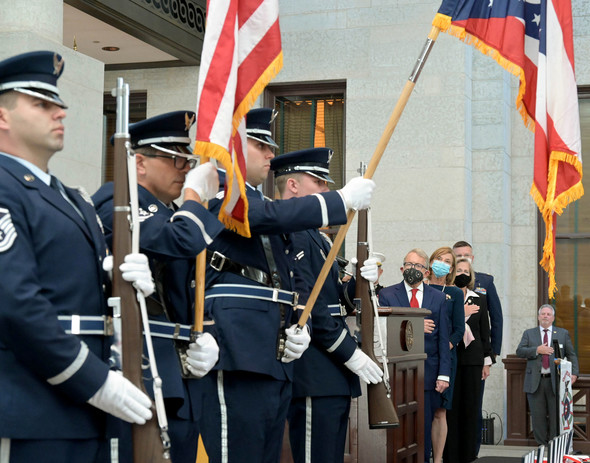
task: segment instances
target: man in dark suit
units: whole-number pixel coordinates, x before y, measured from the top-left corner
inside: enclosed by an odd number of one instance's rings
[[[424,320],[425,350],[427,357],[425,364],[424,393],[425,452],[424,461],[429,463],[432,444],[431,437],[431,427],[435,410],[442,406],[442,393],[449,385],[451,363],[449,345],[449,337],[448,318],[445,305],[446,298],[444,293],[423,283],[423,279],[429,275],[429,257],[422,249],[413,249],[406,256],[400,269],[403,273],[404,281],[395,285],[384,288],[379,292],[379,301],[382,306],[426,308],[431,311],[431,315]]]
[[[524,391],[527,395],[531,414],[534,437],[539,444],[546,444],[559,433],[557,417],[556,394],[555,386],[556,382],[556,370],[554,359],[553,341],[557,340],[564,356],[572,363],[572,384],[576,381],[579,371],[578,359],[573,347],[568,331],[562,328],[552,326],[555,316],[555,309],[550,305],[546,304],[541,306],[538,312],[539,326],[525,331],[516,352],[518,356],[527,359],[527,366],[524,384]]]
[[[312,339],[309,347],[295,364],[293,387],[293,396],[288,413],[290,441],[295,463],[335,463],[343,461],[347,434],[351,397],[358,397],[361,393],[359,377],[366,383],[378,383],[383,374],[378,365],[359,349],[346,324],[346,315],[355,309],[349,302],[354,298],[355,281],[352,279],[343,284],[339,277],[339,264],[335,261],[312,311]],[[281,199],[295,198],[329,191],[328,183],[334,183],[329,174],[329,162],[333,151],[328,148],[311,148],[281,155],[271,160],[271,168],[275,173],[276,183]],[[294,249],[293,255],[296,262],[295,282],[303,289],[299,299],[299,304],[304,304],[323,266],[331,247],[330,239],[316,228],[290,234]],[[360,274],[375,281],[378,276],[377,259],[366,260]]]

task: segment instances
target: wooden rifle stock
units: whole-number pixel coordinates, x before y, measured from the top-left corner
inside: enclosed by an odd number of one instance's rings
[[[117,130],[114,141],[113,245],[113,297],[120,299],[121,323],[122,367],[124,376],[147,395],[143,382],[142,366],[143,346],[143,334],[140,310],[135,289],[130,282],[123,280],[119,267],[123,262],[126,255],[132,252],[132,230],[126,144],[129,142],[128,123],[128,86],[123,84],[119,78],[117,91],[124,95],[117,94]],[[143,425],[132,424],[133,463],[149,463],[170,462],[162,441],[155,407],[152,407],[153,418]]]
[[[361,313],[361,350],[379,365],[382,366],[381,362],[376,358],[374,351],[374,327],[379,321],[375,321],[368,281],[361,277],[360,268],[365,260],[369,257],[368,240],[368,229],[367,210],[358,211],[357,268],[356,275],[355,302],[360,301]],[[367,384],[367,394],[369,425],[370,429],[394,428],[399,426],[399,420],[393,403],[393,399],[388,392],[383,380],[379,384]]]

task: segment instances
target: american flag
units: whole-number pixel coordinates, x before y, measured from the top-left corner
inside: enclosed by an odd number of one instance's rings
[[[561,214],[566,206],[583,195],[581,141],[577,89],[574,70],[573,34],[571,4],[570,0],[444,0],[433,22],[440,29],[458,37],[493,58],[508,71],[519,77],[520,85],[516,104],[526,125],[535,132],[534,163],[534,173],[531,193],[544,219],[546,232],[541,265],[549,274],[549,297],[556,291],[555,270],[555,224],[556,214]]]
[[[225,226],[249,238],[248,207],[245,190],[247,146],[244,117],[266,86],[282,67],[282,53],[279,20],[278,0],[207,0],[207,20],[199,74],[197,112],[197,131],[194,153],[218,160],[226,171],[225,194],[219,217]]]

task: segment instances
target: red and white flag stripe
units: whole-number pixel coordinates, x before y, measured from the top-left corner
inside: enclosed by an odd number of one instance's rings
[[[197,110],[197,133],[194,153],[217,159],[226,171],[225,195],[219,218],[228,227],[245,236],[250,236],[247,215],[247,202],[245,192],[247,148],[245,132],[244,117],[268,83],[278,72],[282,65],[282,53],[280,33],[278,0],[209,0],[207,7],[207,22],[199,78]]]

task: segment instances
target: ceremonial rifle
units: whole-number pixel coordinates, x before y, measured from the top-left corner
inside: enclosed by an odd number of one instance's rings
[[[394,428],[399,426],[399,420],[393,402],[389,381],[388,364],[383,343],[383,337],[379,334],[379,342],[382,353],[382,361],[378,360],[374,350],[375,327],[380,330],[374,285],[360,276],[360,268],[362,264],[370,256],[369,233],[369,217],[368,210],[361,210],[358,215],[357,264],[355,294],[355,304],[358,313],[360,310],[361,330],[361,350],[376,363],[381,365],[384,371],[383,379],[379,384],[367,384],[368,419],[370,429]]]
[[[434,25],[429,34],[412,72],[405,85],[375,150],[363,178],[371,179],[372,178],[408,100],[418,79],[427,58],[440,32],[440,28]],[[351,209],[347,214],[347,223],[341,226],[336,236],[331,250],[326,259],[298,322],[297,330],[302,330],[306,324],[311,312],[334,261],[343,243],[356,211]]]
[[[136,175],[134,157],[131,152],[128,129],[128,110],[129,86],[123,82],[123,78],[118,78],[113,94],[117,99],[117,116],[114,143],[113,244],[113,296],[108,300],[113,309],[113,314],[116,324],[120,322],[121,362],[124,376],[145,393],[142,370],[143,347],[142,324],[145,331],[149,357],[153,360],[153,353],[143,294],[122,278],[119,268],[127,254],[139,251],[139,220],[132,220],[137,211],[137,186],[136,181],[130,183],[129,174],[134,180]],[[170,462],[169,448],[170,442],[167,433],[167,426],[161,393],[161,381],[152,362],[151,368],[154,384],[154,393],[157,400],[153,418],[143,425],[132,424],[133,463],[159,463]],[[130,199],[135,194],[135,209]]]

